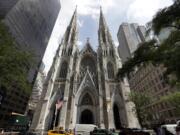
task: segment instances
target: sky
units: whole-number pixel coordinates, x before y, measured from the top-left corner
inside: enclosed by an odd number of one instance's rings
[[[78,39],[77,43],[80,49],[83,47],[86,42],[86,38],[90,38],[90,42],[93,48],[96,50],[98,45],[98,33],[100,6],[101,6],[108,26],[112,35],[115,45],[118,45],[117,34],[120,24],[124,22],[133,23],[137,23],[140,25],[146,25],[152,18],[159,9],[166,7],[172,4],[172,0],[60,0],[61,5],[61,9],[56,22],[51,36],[44,56],[43,61],[45,65],[45,72],[47,73],[50,67],[57,48],[58,47],[62,37],[63,36],[72,16],[77,4],[77,8],[78,18],[77,20],[78,24]]]

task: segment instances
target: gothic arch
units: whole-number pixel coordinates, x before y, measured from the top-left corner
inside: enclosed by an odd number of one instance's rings
[[[124,97],[120,94],[118,89],[114,90],[112,97],[113,101],[112,99],[112,105],[111,103],[113,114],[114,127],[117,129],[124,127],[122,126],[126,126],[128,125],[126,112],[125,105],[123,98]]]
[[[54,123],[57,127],[58,123],[58,119],[60,114],[60,110],[57,111],[57,116],[55,120],[55,105],[57,101],[58,97],[62,96],[60,95],[60,91],[58,90],[55,92],[54,92],[50,100],[49,107],[48,106],[49,111],[48,109],[49,112],[46,118],[46,121],[48,121],[47,129],[50,130],[48,129],[53,129]]]
[[[86,110],[83,110],[80,116],[80,122],[78,123],[83,124],[94,124],[94,116],[92,111],[88,109],[84,109]]]
[[[76,123],[79,124],[94,124],[98,125],[99,120],[98,113],[98,109],[97,111],[98,105],[98,95],[96,91],[97,90],[95,90],[91,87],[86,86],[86,87],[82,88],[84,89],[79,89],[77,93],[76,92],[75,101],[76,109],[75,109],[77,112],[76,119]],[[83,118],[87,117],[87,121]]]
[[[94,57],[90,55],[86,55],[82,57],[80,65],[81,68],[80,69],[86,70],[88,68],[91,73],[97,72],[96,71],[96,63],[94,58],[92,58]]]
[[[107,69],[108,77],[109,79],[113,79],[114,77],[114,67],[112,63],[110,62],[108,62],[107,65]]]
[[[66,78],[68,70],[68,63],[65,61],[63,61],[61,65],[59,76],[61,78]]]
[[[92,97],[88,94],[90,93],[86,93],[82,99],[81,104],[82,105],[93,105]]]
[[[114,102],[113,108],[114,122],[114,124],[116,129],[121,129],[122,128],[120,115],[119,108],[117,104],[115,103]]]
[[[78,91],[77,95],[75,96],[77,96],[76,100],[77,98],[76,103],[78,105],[97,105],[98,101],[96,92],[94,90],[90,90],[93,88],[85,87],[82,91]]]

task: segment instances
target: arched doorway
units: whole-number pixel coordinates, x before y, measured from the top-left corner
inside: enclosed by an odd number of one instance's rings
[[[121,129],[121,127],[122,127],[120,118],[119,111],[117,104],[114,104],[113,109],[114,116],[114,120],[115,128],[117,129]]]
[[[98,120],[97,113],[96,100],[93,94],[93,93],[90,92],[92,91],[88,89],[90,88],[86,88],[86,90],[84,90],[84,91],[81,95],[78,102],[77,115],[77,124],[97,124]],[[94,97],[94,99],[92,98]]]
[[[88,109],[84,110],[81,114],[80,120],[80,124],[94,124],[94,122],[93,113],[89,110]]]

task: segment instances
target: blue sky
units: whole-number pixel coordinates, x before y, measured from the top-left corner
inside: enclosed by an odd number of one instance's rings
[[[76,6],[77,4],[78,20],[79,34],[79,38],[77,44],[78,44],[80,48],[82,48],[86,41],[87,36],[88,37],[90,38],[90,42],[94,49],[96,49],[98,44],[98,34],[99,18],[100,6],[102,6],[102,9],[114,41],[116,45],[118,45],[118,41],[116,36],[119,26],[122,22],[134,23],[138,23],[140,25],[144,25],[151,20],[154,15],[159,9],[163,8],[172,4],[172,0],[60,0],[61,4],[61,9],[54,28],[44,56],[43,61],[45,64],[45,72],[47,73],[52,63],[53,58],[56,50],[66,29],[67,25],[68,25],[73,13]]]
[[[81,26],[79,26],[79,48],[81,49],[83,47],[84,43],[86,43],[87,38],[90,38],[90,42],[94,49],[98,48],[97,47],[98,39],[97,33],[98,35],[98,22],[89,15],[85,16],[79,16],[79,21],[81,22]]]

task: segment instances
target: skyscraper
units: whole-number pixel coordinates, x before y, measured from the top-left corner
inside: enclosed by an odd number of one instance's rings
[[[10,5],[12,4],[11,9],[9,10],[4,19],[5,24],[8,26],[10,32],[14,38],[19,48],[20,49],[24,49],[28,51],[32,51],[34,55],[36,63],[32,65],[35,67],[31,68],[29,66],[29,75],[27,76],[29,83],[33,83],[36,77],[40,65],[46,49],[47,45],[53,29],[58,15],[60,10],[60,1],[58,0],[20,0],[13,4],[11,2],[13,1],[7,0],[0,0],[2,2],[4,2],[4,5]],[[26,107],[31,93],[26,93],[25,91],[17,89],[19,88],[13,87],[15,88],[5,93],[0,93],[2,95],[6,95],[1,105],[0,106],[0,127],[2,127],[7,126],[9,117],[11,116],[12,112],[23,114],[25,113]],[[17,0],[13,0],[14,2]]]
[[[0,0],[0,18],[4,18],[5,16],[13,7],[18,1],[19,0]]]
[[[118,38],[119,44],[118,48],[119,54],[121,58],[123,64],[128,58],[130,58],[132,56],[134,51],[138,48],[138,44],[144,41],[145,41],[146,37],[145,39],[145,34],[146,30],[144,26],[139,26],[138,24],[134,23],[131,24],[127,23],[122,23],[119,28],[117,36]]]
[[[30,69],[30,74],[29,72],[28,80],[32,83],[34,78],[35,80],[35,75],[37,72],[40,65],[50,37],[56,21],[60,8],[60,4],[59,0],[19,0],[15,6],[9,11],[5,18],[5,23],[9,28],[9,29],[16,41],[22,49],[25,49],[31,51],[35,54],[35,59],[36,61],[35,68]]]

